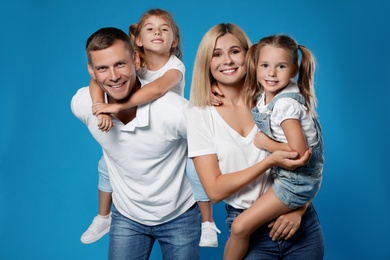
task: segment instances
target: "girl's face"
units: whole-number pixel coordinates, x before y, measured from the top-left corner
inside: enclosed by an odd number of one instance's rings
[[[268,94],[275,95],[288,85],[290,81],[295,75],[295,67],[290,61],[288,52],[284,49],[271,46],[272,45],[268,45],[261,48],[259,56],[258,64],[256,72],[258,81],[263,87],[266,95]]]
[[[136,37],[136,44],[141,47],[143,47],[145,52],[154,52],[159,54],[163,54],[170,53],[171,47],[175,47],[177,43],[174,40],[174,35],[172,29],[168,23],[163,19],[156,16],[152,16],[146,19],[144,24],[141,29],[138,37]]]
[[[215,80],[220,84],[229,85],[236,84],[241,81],[244,77],[246,73],[245,60],[245,56],[246,52],[241,45],[239,40],[235,36],[231,34],[226,34],[217,39],[214,50],[212,58],[210,62],[210,71]]]

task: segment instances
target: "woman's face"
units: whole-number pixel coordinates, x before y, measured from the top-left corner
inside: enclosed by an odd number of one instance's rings
[[[231,85],[236,84],[241,81],[244,77],[246,73],[245,62],[245,55],[246,53],[239,41],[234,35],[229,33],[217,39],[214,50],[212,58],[210,64],[210,71],[215,80],[220,84],[227,85]]]

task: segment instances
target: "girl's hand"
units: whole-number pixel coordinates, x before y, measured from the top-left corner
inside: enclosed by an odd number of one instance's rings
[[[286,240],[292,237],[298,229],[299,229],[302,217],[302,214],[300,210],[295,210],[280,216],[270,223],[268,226],[271,230],[269,235],[272,239],[273,241],[278,240],[284,239]]]
[[[97,116],[98,120],[98,128],[103,132],[108,132],[114,125],[114,124],[110,115],[106,114],[100,114]]]
[[[273,152],[269,157],[273,160],[272,165],[280,167],[289,170],[293,170],[304,165],[310,160],[311,154],[312,152],[310,147],[301,158],[297,159],[299,154],[297,152],[277,151]]]
[[[95,116],[99,115],[103,113],[108,114],[115,114],[121,111],[120,106],[121,105],[115,104],[97,103],[96,103],[92,105],[92,112]]]
[[[218,106],[222,105],[222,102],[218,96],[222,97],[224,96],[223,94],[216,84],[217,83],[213,83],[211,87],[211,93],[210,100],[210,104],[214,106]]]

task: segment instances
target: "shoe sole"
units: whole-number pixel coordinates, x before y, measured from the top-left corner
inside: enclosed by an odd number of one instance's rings
[[[218,244],[208,243],[207,243],[199,243],[199,246],[202,247],[215,247],[213,248],[218,247]]]
[[[80,241],[84,244],[90,244],[94,242],[95,242],[101,238],[106,234],[109,232],[110,228],[110,226],[104,230],[97,235],[94,239],[90,240],[83,240],[81,237]]]

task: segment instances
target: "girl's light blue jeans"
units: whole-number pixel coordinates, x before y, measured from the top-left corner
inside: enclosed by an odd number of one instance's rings
[[[199,209],[196,203],[193,206],[180,216],[166,223],[155,226],[146,226],[131,220],[125,217],[113,206],[112,215],[112,221],[110,229],[109,252],[109,260],[137,260],[148,259],[152,250],[153,245],[156,240],[159,242],[162,252],[162,258],[167,260],[174,259],[185,259],[187,260],[200,259],[199,242],[201,227],[201,217]]]
[[[106,163],[103,156],[102,156],[99,161],[98,164],[98,177],[99,175],[98,182],[98,188],[100,191],[107,192],[112,192],[112,188],[110,182],[108,172]]]

